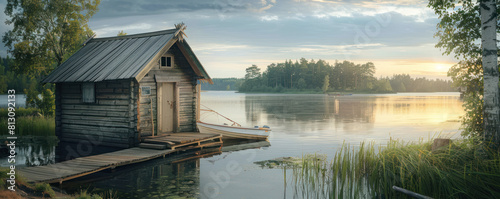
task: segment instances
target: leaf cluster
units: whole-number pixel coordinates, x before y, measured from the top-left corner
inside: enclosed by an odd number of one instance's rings
[[[9,19],[4,22],[8,25],[12,25],[13,29],[5,33],[2,38],[9,51],[15,59],[16,63],[12,69],[18,73],[28,74],[32,76],[45,75],[59,65],[80,48],[82,42],[93,33],[87,25],[91,17],[97,10],[100,0],[33,0],[29,1],[13,0],[8,0],[6,5],[5,12]]]
[[[443,55],[452,55],[460,61],[456,65],[452,66],[448,72],[448,76],[452,78],[455,87],[461,88],[464,93],[464,108],[466,113],[462,121],[463,136],[471,136],[480,135],[483,130],[483,110],[482,106],[483,102],[483,93],[484,89],[483,82],[482,50],[481,45],[481,29],[480,6],[479,1],[465,0],[430,0],[428,6],[433,9],[441,21],[437,25],[437,31],[434,36],[439,39],[436,47],[444,50]],[[500,13],[500,0],[496,0],[497,9],[497,13]],[[497,34],[500,34],[500,21],[497,20]]]

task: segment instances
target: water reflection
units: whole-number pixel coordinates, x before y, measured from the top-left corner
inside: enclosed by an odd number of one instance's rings
[[[111,171],[98,173],[75,181],[69,181],[62,184],[62,188],[69,193],[77,192],[81,189],[87,190],[96,193],[102,193],[112,191],[120,198],[165,198],[174,196],[178,196],[188,198],[196,198],[199,194],[199,158],[173,163],[172,161],[164,159],[159,159],[142,163],[138,165],[128,166]]]
[[[55,149],[58,143],[57,137],[27,137],[20,138],[16,140],[15,166],[37,166],[51,164],[55,163],[56,151]],[[9,151],[5,146],[6,140],[2,140],[2,145],[0,163],[0,167],[7,167],[11,165],[8,161]]]
[[[254,140],[236,139],[231,139],[227,140],[224,140],[224,142],[222,148],[222,152],[228,152],[244,150],[251,149],[259,149],[265,147],[270,147],[271,145],[269,141],[265,140],[264,141],[258,140]]]
[[[222,148],[212,148],[192,151],[182,154],[161,159],[157,159],[138,164],[122,167],[109,171],[97,173],[78,179],[65,182],[60,187],[69,193],[76,193],[80,190],[87,190],[94,193],[107,193],[111,191],[120,198],[167,198],[171,197],[176,198],[205,198],[207,193],[202,193],[204,187],[200,182],[200,160],[203,158],[208,158],[213,156],[213,158],[220,159],[225,156],[218,156],[222,151],[229,152],[249,149],[253,149],[270,146],[269,141],[230,140],[226,142]]]
[[[435,129],[442,126],[445,131],[450,129],[450,125],[446,123],[454,120],[455,124],[451,129],[456,130],[456,124],[463,112],[461,107],[462,103],[457,95],[451,94],[420,96],[413,94],[398,94],[394,95],[358,95],[337,97],[324,95],[245,95],[244,102],[246,122],[253,124],[258,122],[275,125],[296,129],[298,131],[285,131],[284,133],[291,134],[295,133],[304,135],[308,133],[325,130],[340,131],[344,133],[368,134],[381,127],[421,127]]]

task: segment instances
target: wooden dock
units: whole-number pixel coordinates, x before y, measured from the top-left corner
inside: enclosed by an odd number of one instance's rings
[[[213,147],[222,146],[222,136],[214,134],[188,133],[179,133],[179,135],[172,135],[163,137],[157,137],[160,143],[165,142],[171,146],[167,149],[159,150],[136,147],[108,153],[86,157],[82,157],[49,165],[33,167],[26,167],[18,169],[18,172],[30,182],[61,183],[65,181],[77,178],[108,169],[112,169],[116,167],[138,163],[160,157],[164,157],[169,154],[176,152],[180,152],[195,149],[201,149],[205,147]],[[153,136],[146,139],[155,139]]]
[[[203,146],[205,144],[213,142],[214,139],[222,144],[222,138],[220,134],[195,133],[171,133],[167,134],[163,134],[158,136],[149,136],[142,139],[141,144],[149,145],[148,144],[164,146],[164,148],[168,148],[174,150],[179,148]],[[163,147],[160,148],[163,149]]]

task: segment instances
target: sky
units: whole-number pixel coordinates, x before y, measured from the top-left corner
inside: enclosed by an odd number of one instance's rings
[[[347,60],[359,64],[373,62],[376,67],[376,77],[405,73],[417,77],[438,78],[447,79],[446,72],[457,61],[451,56],[442,56],[442,50],[434,47],[438,40],[433,37],[439,20],[431,9],[427,7],[427,1],[415,0],[205,0],[201,1],[197,0],[101,0],[98,11],[89,22],[90,28],[100,37],[116,36],[121,30],[129,34],[148,32],[175,28],[174,24],[182,22],[186,24],[187,41],[204,67],[212,78],[243,77],[246,68],[254,64],[263,70],[272,63],[281,63],[287,60],[312,59],[316,60],[321,59],[333,64],[336,60],[340,61]],[[0,22],[0,35],[12,28]],[[0,56],[6,56],[6,48],[1,44]],[[6,0],[0,0],[0,9],[5,10]],[[5,21],[5,14],[0,12],[0,21]]]

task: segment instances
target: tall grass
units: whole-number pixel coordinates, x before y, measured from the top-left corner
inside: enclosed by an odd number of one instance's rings
[[[392,140],[385,146],[375,147],[374,143],[363,143],[358,147],[353,147],[344,144],[330,162],[313,156],[306,156],[302,161],[302,166],[293,168],[293,176],[295,195],[304,198],[400,198],[404,196],[400,193],[393,191],[391,186],[395,185],[427,196],[438,198],[500,198],[500,152],[486,148],[472,140],[455,141],[444,149],[436,151],[431,151],[431,142],[422,142],[414,143]]]
[[[39,109],[35,108],[16,108],[15,111],[15,116],[18,117],[29,116],[34,114],[40,112]],[[8,109],[4,108],[0,108],[0,118],[7,117],[8,117]]]
[[[55,117],[49,117],[39,116],[41,117],[33,116],[25,116],[23,117],[16,117],[15,124],[15,131],[16,135],[21,136],[25,135],[40,136],[55,136]],[[7,119],[1,117],[0,126],[0,135],[9,135],[8,130]]]

